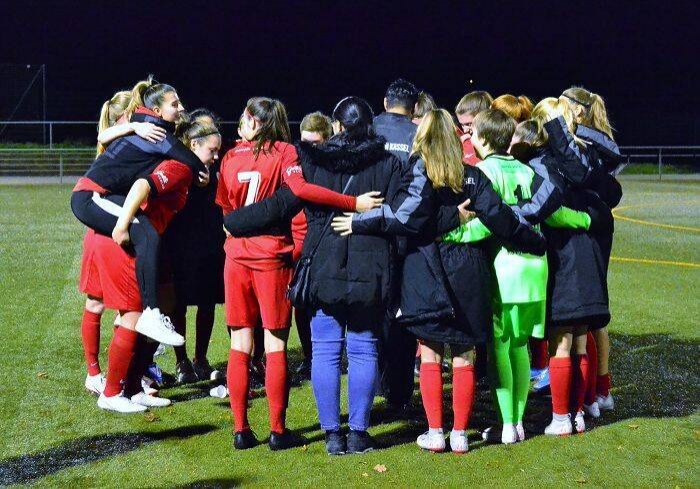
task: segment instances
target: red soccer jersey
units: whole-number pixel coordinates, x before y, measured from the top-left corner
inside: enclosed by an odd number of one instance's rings
[[[476,152],[472,144],[470,139],[462,141],[463,161],[466,165],[474,166],[481,161],[476,154]]]
[[[167,160],[160,163],[146,179],[151,187],[151,193],[148,200],[142,208],[158,233],[162,235],[177,212],[183,208],[186,202],[189,188],[193,179],[191,170],[187,165],[175,160]]]
[[[270,150],[261,151],[256,159],[253,152],[254,142],[242,142],[227,152],[222,161],[217,192],[216,202],[223,210],[224,214],[271,196],[280,186],[295,174],[301,174],[296,151],[293,145],[277,141]],[[252,269],[261,270],[273,270],[289,264],[294,246],[290,232],[280,235],[266,235],[247,238],[227,238],[224,247],[227,257]]]

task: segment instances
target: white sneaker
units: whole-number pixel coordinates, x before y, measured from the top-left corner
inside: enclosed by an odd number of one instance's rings
[[[522,422],[520,422],[515,425],[515,427],[517,435],[517,442],[521,442],[525,440],[525,432],[524,427]]]
[[[161,343],[172,346],[182,346],[185,342],[184,337],[176,332],[170,318],[160,313],[159,308],[146,308],[141,315],[135,326],[136,331]]]
[[[146,377],[142,377],[141,384],[144,393],[145,393],[150,396],[155,396],[158,394],[158,390],[152,387],[154,383],[151,379]]]
[[[584,413],[588,416],[592,418],[599,418],[601,414],[597,400],[596,402],[595,400],[592,404],[588,405],[584,404],[583,407]]]
[[[604,397],[599,395],[596,397],[596,401],[601,412],[602,411],[613,411],[615,404],[611,393],[610,393]]]
[[[92,393],[99,396],[104,391],[106,380],[103,374],[101,373],[96,375],[87,375],[84,384],[86,389]]]
[[[582,411],[578,411],[575,416],[573,426],[574,430],[575,428],[576,433],[581,433],[585,432],[585,427],[584,412]]]
[[[417,443],[420,448],[436,453],[442,452],[445,450],[446,444],[442,429],[437,430],[430,430],[417,437]]]
[[[140,392],[131,397],[131,402],[132,402],[141,406],[152,407],[162,407],[169,406],[172,402],[168,399],[162,398],[149,395],[144,392]]]
[[[501,437],[501,444],[513,444],[518,441],[518,437],[515,425],[512,423],[504,423],[502,430]]]
[[[468,441],[467,434],[465,430],[458,431],[452,430],[449,437],[451,452],[458,454],[468,453]]]
[[[120,413],[135,413],[147,411],[147,407],[133,403],[131,400],[125,397],[120,393],[119,395],[108,397],[103,394],[102,393],[98,399],[97,404],[99,408]]]
[[[562,415],[553,414],[552,422],[545,428],[544,433],[545,435],[556,436],[568,436],[572,434],[572,426],[570,414]]]

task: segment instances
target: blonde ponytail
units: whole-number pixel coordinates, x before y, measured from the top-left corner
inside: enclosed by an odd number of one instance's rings
[[[448,187],[457,194],[463,190],[464,168],[462,161],[462,147],[457,133],[457,129],[449,112],[443,109],[433,109],[426,113],[417,130],[412,149],[412,154],[418,154],[423,159],[428,177],[431,181],[434,188]]]
[[[127,108],[126,112],[129,117],[133,114],[138,107],[144,105],[143,96],[147,89],[151,87],[154,83],[153,75],[149,75],[147,79],[139,81],[131,90],[131,102]]]
[[[111,99],[107,100],[102,106],[98,123],[98,134],[103,131],[113,126],[126,114],[128,115],[127,110],[132,100],[132,93],[128,91],[121,91],[114,94]],[[99,143],[97,145],[97,156],[104,152],[106,147]]]
[[[562,96],[571,102],[580,105],[584,108],[582,120],[582,123],[604,133],[613,140],[613,129],[609,121],[604,101],[599,95],[589,91],[582,87],[571,87],[563,92]]]

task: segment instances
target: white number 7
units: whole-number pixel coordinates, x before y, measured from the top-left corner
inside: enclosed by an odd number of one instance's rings
[[[245,172],[240,172],[236,175],[239,183],[249,183],[249,185],[244,206],[248,206],[256,201],[257,195],[259,189],[261,178],[261,173],[257,171],[249,171]]]

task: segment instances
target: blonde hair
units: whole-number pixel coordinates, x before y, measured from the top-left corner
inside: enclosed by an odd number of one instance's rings
[[[137,108],[144,105],[143,96],[144,92],[149,88],[155,84],[154,80],[153,75],[149,75],[146,80],[142,80],[136,83],[131,91],[131,102],[129,105],[127,110],[129,114],[133,114]]]
[[[456,193],[461,192],[463,188],[464,168],[462,162],[462,148],[460,140],[457,134],[457,129],[449,112],[444,109],[435,109],[427,112],[419,125],[413,142],[412,153],[420,156],[424,161],[428,177],[431,181],[434,188],[448,187]]]
[[[456,115],[461,115],[466,114],[475,115],[482,111],[489,109],[493,102],[493,98],[487,91],[473,91],[463,96],[458,103],[455,109]]]
[[[522,122],[530,118],[533,107],[532,101],[527,97],[523,95],[517,97],[510,94],[505,94],[496,98],[491,104],[490,108],[501,110],[512,118],[518,123]]]
[[[302,120],[300,126],[300,131],[306,131],[320,134],[324,140],[330,138],[333,134],[332,122],[329,117],[319,111],[307,114]]]
[[[589,91],[582,87],[571,87],[563,92],[562,96],[572,102],[582,106],[584,108],[582,124],[592,127],[604,133],[613,139],[612,133],[613,129],[609,121],[604,101],[599,95]]]
[[[98,134],[103,131],[115,125],[120,118],[126,115],[128,120],[129,114],[127,110],[131,101],[131,92],[127,91],[118,91],[109,100],[105,101],[101,109],[98,124]],[[97,145],[97,157],[105,151],[106,147],[99,142]]]
[[[536,121],[539,127],[538,132],[542,131],[546,132],[544,125],[551,116],[552,113],[558,113],[562,115],[570,133],[577,145],[583,147],[584,145],[583,141],[575,135],[576,131],[576,124],[574,120],[574,115],[572,110],[568,103],[560,99],[549,97],[540,101],[534,108],[532,112],[532,119]]]

